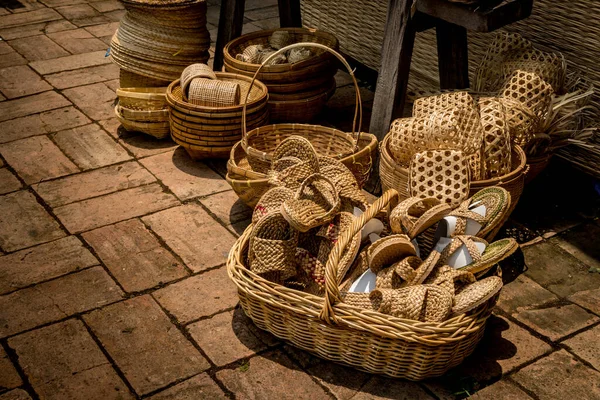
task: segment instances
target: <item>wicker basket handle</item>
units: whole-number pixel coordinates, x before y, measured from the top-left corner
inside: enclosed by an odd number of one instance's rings
[[[278,55],[283,53],[291,49],[301,47],[310,47],[322,49],[332,54],[341,61],[346,68],[353,81],[356,95],[355,106],[355,111],[352,128],[352,136],[355,142],[355,150],[358,145],[358,141],[362,125],[362,102],[359,87],[353,71],[351,67],[344,58],[343,56],[331,48],[320,43],[308,42],[302,42],[289,45],[282,48],[273,53],[266,59],[262,63],[255,73],[253,77],[243,104],[242,119],[242,145],[245,150],[247,147],[247,136],[246,113],[246,108],[251,89],[260,71],[267,63],[269,61]]]
[[[334,305],[341,301],[341,295],[339,289],[338,271],[338,266],[343,251],[355,235],[360,232],[367,222],[373,218],[393,201],[398,201],[398,192],[393,189],[389,189],[379,198],[360,216],[354,220],[349,228],[343,233],[331,252],[325,268],[325,299],[320,317],[324,322],[331,324],[336,324],[339,319],[335,316]]]

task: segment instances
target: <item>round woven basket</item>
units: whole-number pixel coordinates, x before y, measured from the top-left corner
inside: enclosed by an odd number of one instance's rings
[[[338,267],[343,251],[354,236],[371,219],[390,204],[398,200],[397,192],[392,190],[387,192],[353,222],[348,230],[344,231],[331,252],[325,268],[325,296],[321,297],[282,286],[267,280],[250,271],[246,263],[252,227],[251,225],[236,242],[230,252],[227,262],[228,275],[237,287],[242,308],[257,326],[290,343],[319,357],[356,368],[367,372],[412,380],[420,380],[441,375],[464,360],[472,352],[483,335],[486,322],[497,300],[497,294],[470,313],[460,315],[439,323],[423,322],[399,318],[351,306],[342,302],[339,287]]]
[[[158,139],[163,139],[169,136],[170,128],[169,121],[149,122],[143,122],[130,120],[124,117],[121,113],[122,108],[117,105],[115,108],[115,114],[117,118],[121,124],[127,131],[131,131],[144,133],[154,137]]]
[[[329,47],[316,43],[295,43],[277,51],[267,58],[255,73],[251,81],[255,81],[262,67],[266,66],[270,59],[293,48],[308,47],[323,50],[338,58],[347,69],[353,81],[356,95],[355,110],[352,133],[350,134],[335,129],[317,125],[297,124],[278,124],[264,126],[248,131],[245,122],[246,115],[243,115],[242,129],[243,133],[242,146],[253,169],[257,172],[266,173],[270,167],[272,158],[272,153],[281,141],[290,136],[295,135],[306,137],[312,144],[318,154],[324,156],[328,156],[339,159],[349,156],[358,150],[357,145],[358,133],[362,123],[362,107],[359,88],[351,67],[341,55]],[[302,106],[296,105],[297,109]]]
[[[526,174],[528,169],[526,165],[526,155],[520,147],[516,145],[512,147],[512,168],[510,173],[490,179],[474,181],[470,181],[470,189],[469,196],[473,195],[481,189],[492,186],[500,186],[507,190],[511,196],[511,205],[505,219],[499,224],[497,229],[489,233],[486,237],[488,241],[493,239],[502,225],[508,218],[516,206],[522,193]],[[393,189],[398,191],[400,199],[403,200],[410,197],[409,184],[409,173],[408,168],[403,167],[396,163],[392,157],[388,147],[389,139],[389,135],[381,142],[380,149],[380,164],[379,169],[382,188],[384,191]]]
[[[156,110],[145,110],[133,109],[125,108],[120,105],[117,105],[117,109],[119,114],[124,118],[131,121],[142,122],[169,122],[169,114],[168,109]]]
[[[267,175],[253,170],[248,161],[247,156],[239,141],[231,150],[230,157],[227,163],[227,172],[226,179],[238,196],[244,203],[253,208],[257,203],[260,198],[271,186],[267,179]],[[369,178],[373,163],[376,156],[378,142],[374,135],[366,133],[361,133],[358,140],[358,151],[340,160],[353,174],[357,180],[358,184],[362,188]]]
[[[335,83],[334,76],[337,71],[338,64],[332,54],[318,47],[313,46],[316,50],[314,55],[299,62],[270,65],[250,63],[236,59],[236,55],[241,53],[250,45],[267,45],[273,32],[284,32],[288,35],[291,43],[296,43],[300,42],[318,44],[337,50],[338,42],[334,36],[326,32],[312,29],[300,28],[282,28],[255,32],[240,37],[228,43],[224,49],[224,66],[226,71],[257,78],[267,85],[270,93],[277,94],[269,100],[271,108],[271,120],[278,122],[309,122],[317,116],[335,90]],[[280,50],[276,54],[283,54]]]
[[[169,117],[171,129],[171,135],[174,141],[184,147],[193,159],[209,158],[228,158],[233,145],[242,138],[242,116],[244,108],[247,105],[250,112],[248,125],[254,127],[263,125],[269,122],[269,111],[267,106],[268,96],[267,87],[260,82],[254,86],[251,79],[245,76],[235,74],[215,72],[216,78],[221,81],[234,82],[239,85],[244,105],[218,107],[202,106],[189,103],[183,100],[180,80],[173,81],[166,90],[166,99],[169,109]]]
[[[167,87],[129,87],[127,88],[120,88],[116,90],[116,93],[119,98],[119,103],[122,107],[135,110],[164,110],[167,106],[165,92],[166,94]]]

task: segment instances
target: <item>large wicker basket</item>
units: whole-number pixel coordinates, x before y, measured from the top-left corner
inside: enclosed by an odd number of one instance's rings
[[[518,146],[514,145],[512,149],[512,168],[510,173],[492,179],[473,181],[470,182],[470,194],[471,196],[483,188],[493,186],[500,186],[507,190],[511,196],[511,205],[505,219],[506,220],[515,208],[523,191],[524,183],[528,168],[526,164],[526,156],[522,149]],[[391,189],[397,190],[401,200],[409,197],[409,180],[408,169],[396,163],[391,154],[388,147],[389,139],[389,135],[380,143],[380,167],[379,165],[381,184],[384,191]],[[487,235],[486,239],[492,240],[500,228],[502,224],[498,224],[498,228]]]
[[[260,69],[257,78],[267,85],[269,92],[276,95],[269,100],[271,111],[271,120],[281,122],[309,122],[318,115],[335,90],[334,76],[338,67],[334,57],[330,53],[322,51],[307,59],[299,62],[263,66],[236,59],[236,55],[242,53],[249,45],[263,45],[268,44],[269,37],[276,31],[284,31],[289,34],[292,42],[307,42],[321,44],[334,49],[338,49],[338,41],[334,36],[326,32],[312,29],[300,28],[278,28],[280,29],[265,30],[247,34],[233,40],[224,47],[224,67],[226,71],[251,77]]]
[[[210,158],[225,158],[229,157],[232,146],[241,139],[242,131],[242,113],[246,109],[248,126],[255,127],[269,123],[269,111],[267,106],[268,96],[268,90],[262,82],[252,83],[250,78],[241,75],[217,72],[216,75],[219,80],[234,81],[240,85],[243,101],[248,102],[243,105],[224,107],[211,107],[195,105],[184,101],[179,80],[172,82],[167,89],[166,99],[169,107],[169,115],[172,139],[186,150],[193,159]]]
[[[403,319],[347,305],[341,302],[337,272],[340,255],[352,237],[373,217],[390,203],[398,200],[397,192],[392,190],[385,193],[362,215],[354,221],[348,231],[344,232],[332,251],[326,266],[326,290],[324,298],[282,286],[264,279],[246,268],[246,258],[252,226],[248,228],[235,244],[229,254],[227,265],[228,274],[237,287],[242,308],[258,327],[265,330],[295,346],[328,360],[348,365],[367,372],[414,380],[418,380],[441,375],[461,362],[472,353],[483,334],[486,321],[498,297],[496,295],[471,313],[459,315],[441,323],[432,323]]]

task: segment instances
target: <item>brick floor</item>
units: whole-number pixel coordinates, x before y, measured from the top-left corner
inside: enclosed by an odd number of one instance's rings
[[[243,204],[225,181],[225,161],[193,161],[170,140],[159,140],[121,129],[113,111],[119,72],[105,52],[125,10],[118,0],[20,0],[23,8],[0,8],[0,284],[0,400],[55,399],[148,399],[159,400],[308,398],[321,399],[415,399],[498,398],[507,399],[600,398],[600,356],[597,343],[600,329],[600,254],[598,245],[600,206],[593,181],[556,160],[525,190],[508,226],[530,244],[522,249],[527,271],[504,287],[495,312],[475,353],[442,377],[416,382],[374,376],[327,361],[296,348],[257,328],[239,306],[237,288],[228,277],[225,263],[230,246],[249,223],[252,210]],[[319,121],[348,130],[355,97],[348,73],[335,75],[338,89]],[[278,26],[277,0],[247,0],[243,33]],[[209,0],[207,19],[213,42],[217,39],[220,0]],[[372,85],[360,83],[367,121],[373,98]]]

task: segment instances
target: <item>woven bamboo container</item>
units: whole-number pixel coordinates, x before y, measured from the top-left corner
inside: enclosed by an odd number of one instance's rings
[[[277,51],[264,61],[260,68],[256,70],[253,80],[255,80],[262,68],[268,63],[269,59],[291,49],[305,47],[312,47],[329,52],[339,59],[348,70],[353,80],[356,94],[355,112],[352,133],[346,133],[338,130],[317,125],[297,124],[278,124],[264,126],[248,131],[244,122],[242,128],[243,135],[242,146],[247,155],[250,166],[257,172],[266,173],[270,167],[273,152],[279,143],[286,138],[293,135],[303,136],[310,140],[313,146],[319,155],[341,159],[357,152],[358,151],[357,142],[362,122],[362,107],[358,85],[351,68],[342,56],[333,49],[318,43],[295,43]]]
[[[511,196],[511,206],[505,218],[505,222],[516,206],[522,193],[526,175],[528,170],[526,157],[522,149],[518,146],[513,146],[511,158],[512,166],[511,172],[504,175],[485,180],[475,180],[470,182],[470,189],[469,196],[473,195],[480,190],[486,187],[495,186],[500,186],[507,190]],[[391,154],[388,148],[389,136],[385,137],[380,146],[380,164],[379,169],[382,188],[385,191],[392,189],[397,190],[401,201],[410,197],[409,184],[409,170],[396,163]],[[498,224],[498,229],[489,234],[485,239],[492,240],[497,233],[502,224]]]
[[[226,179],[241,200],[250,207],[254,207],[260,198],[271,186],[267,179],[267,175],[253,170],[248,161],[247,156],[239,141],[231,150],[230,157],[227,163],[227,172]],[[374,135],[366,133],[361,133],[358,140],[358,151],[340,160],[354,175],[361,188],[368,180],[376,155],[377,149],[377,140]]]
[[[119,83],[121,88],[144,87],[167,87],[170,81],[166,81],[158,79],[151,78],[121,69],[120,68]]]
[[[182,91],[179,80],[172,82],[166,90],[166,100],[168,105],[172,139],[186,150],[193,159],[210,158],[228,158],[233,145],[242,138],[242,116],[245,106],[249,110],[248,125],[254,127],[269,123],[268,96],[267,87],[259,81],[253,85],[251,79],[245,76],[227,73],[216,72],[216,78],[221,81],[238,83],[244,105],[216,107],[202,106],[189,103],[183,100]]]
[[[116,93],[119,98],[119,103],[122,107],[135,110],[161,110],[166,108],[166,87],[129,87],[127,88],[121,88],[117,89]]]
[[[337,39],[329,33],[317,30],[301,28],[282,28],[255,32],[240,37],[228,43],[224,49],[224,67],[226,71],[253,77],[258,70],[257,78],[267,85],[270,94],[276,94],[269,101],[271,109],[271,120],[281,122],[309,122],[317,116],[335,90],[335,86],[332,82],[338,67],[334,57],[330,53],[320,50],[307,59],[294,63],[267,65],[254,64],[236,59],[236,55],[242,53],[251,45],[267,45],[271,36],[275,32],[285,33],[291,43],[302,42],[318,43],[334,49],[338,48]]]
[[[144,133],[159,139],[163,139],[169,136],[170,133],[168,115],[166,119],[155,121],[137,121],[126,118],[122,112],[124,109],[118,105],[115,108],[115,114],[120,123],[126,130],[131,131]]]
[[[420,380],[441,375],[464,360],[472,352],[483,335],[486,322],[497,300],[495,296],[470,313],[460,315],[439,323],[422,322],[394,317],[348,305],[342,302],[339,287],[341,283],[337,273],[341,255],[353,236],[371,219],[390,204],[398,201],[397,191],[389,190],[359,217],[355,219],[347,231],[343,232],[331,253],[325,269],[325,296],[321,297],[282,286],[264,279],[248,269],[246,263],[252,226],[248,228],[231,249],[227,263],[228,275],[237,287],[242,308],[258,327],[265,330],[297,347],[328,360],[347,365],[367,372],[412,380]]]

